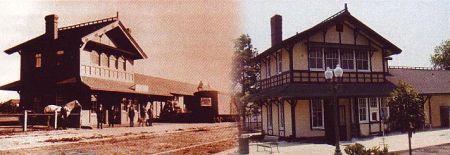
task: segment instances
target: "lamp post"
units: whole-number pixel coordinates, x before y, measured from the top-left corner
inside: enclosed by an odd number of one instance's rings
[[[343,69],[339,66],[341,65],[337,64],[335,69],[333,70],[328,67],[327,68],[324,74],[327,81],[330,81],[331,79],[333,86],[333,102],[335,102],[333,108],[334,114],[334,118],[335,138],[335,155],[342,155],[340,148],[340,144],[339,143],[340,139],[338,121],[338,109],[337,90],[337,85],[336,81],[340,82],[339,81],[341,78],[343,74]],[[333,78],[334,77],[337,79],[333,80]]]

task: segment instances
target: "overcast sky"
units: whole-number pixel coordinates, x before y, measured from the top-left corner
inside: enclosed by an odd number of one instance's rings
[[[203,0],[175,1],[154,1],[142,2],[90,2],[46,1],[32,2],[0,1],[0,18],[3,22],[0,26],[0,50],[1,51],[44,33],[44,16],[50,14],[57,14],[59,18],[59,26],[65,26],[113,16],[119,11],[121,21],[132,30],[132,35],[138,42],[149,57],[148,59],[136,62],[140,73],[197,84],[201,80],[207,81],[215,88],[224,90],[229,88],[229,77],[233,40],[241,34],[246,33],[252,37],[254,46],[262,52],[270,47],[270,18],[275,14],[283,15],[283,40],[311,27],[344,8],[344,3],[348,3],[348,7],[351,14],[403,50],[401,54],[394,56],[389,65],[424,66],[430,66],[429,57],[432,53],[434,48],[444,40],[450,38],[450,5],[448,0],[424,1],[399,0],[393,1],[345,1],[341,0],[313,1],[290,0],[264,1],[209,1]],[[0,85],[19,80],[20,59],[18,54],[9,55],[0,52]],[[16,92],[0,91],[0,101],[12,98],[19,98]]]

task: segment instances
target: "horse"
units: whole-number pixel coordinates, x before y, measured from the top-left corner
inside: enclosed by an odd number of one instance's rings
[[[48,105],[45,107],[44,108],[44,113],[53,113],[57,112],[60,113],[62,118],[65,119],[70,116],[71,112],[75,110],[81,110],[81,105],[77,100],[73,100],[73,101],[66,103],[64,107],[63,107],[56,105]],[[50,117],[49,115],[48,124],[50,124]],[[63,123],[65,123],[64,121]]]

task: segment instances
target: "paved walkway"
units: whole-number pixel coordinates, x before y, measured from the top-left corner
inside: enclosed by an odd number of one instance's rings
[[[152,134],[163,133],[176,132],[206,128],[233,126],[236,124],[232,123],[193,123],[189,124],[185,123],[154,123],[152,127],[119,127],[113,128],[95,129],[75,129],[61,130],[41,131],[23,132],[12,135],[0,135],[0,150],[8,150],[25,148],[29,148],[68,143],[69,142],[61,142],[57,143],[47,142],[45,141],[52,140],[56,140],[66,138],[81,138],[94,140],[98,140],[104,138],[110,138],[115,137],[135,135],[144,134]]]
[[[289,142],[281,141],[279,145],[279,152],[276,151],[272,154],[293,154],[300,155],[298,154],[318,155],[333,154],[335,147],[331,145],[323,144],[309,144],[305,143]],[[450,143],[450,129],[438,129],[430,131],[424,131],[413,134],[412,140],[412,148],[420,148]],[[408,141],[407,134],[392,134],[384,138],[385,142],[388,146],[390,152],[393,151],[408,150]],[[356,142],[362,144],[368,148],[375,146],[379,146],[382,141],[382,137],[371,137],[373,138],[356,139],[349,141],[345,142],[341,142],[341,149],[343,154],[345,154],[344,150],[345,146],[344,145],[352,144]],[[250,154],[270,154],[270,152],[266,151],[257,151],[256,144],[252,143],[250,145]],[[234,148],[220,153],[218,154],[236,154],[238,148]]]

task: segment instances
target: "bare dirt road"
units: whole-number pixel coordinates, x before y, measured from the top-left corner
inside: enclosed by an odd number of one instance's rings
[[[207,127],[184,129],[178,129],[173,132],[151,133],[143,133],[131,134],[127,136],[113,137],[108,137],[102,138],[94,137],[90,140],[81,140],[75,137],[73,138],[51,139],[46,142],[58,143],[62,144],[58,144],[31,148],[26,148],[10,150],[0,151],[0,154],[178,154],[212,154],[236,147],[237,143],[237,130],[236,126],[222,126],[220,127]]]

